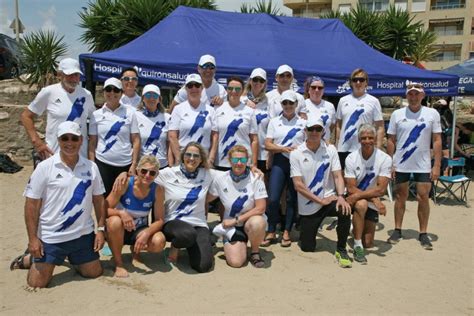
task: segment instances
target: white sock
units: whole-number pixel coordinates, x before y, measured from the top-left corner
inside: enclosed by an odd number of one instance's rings
[[[354,249],[355,247],[359,247],[363,248],[363,245],[361,240],[355,240],[354,238]]]

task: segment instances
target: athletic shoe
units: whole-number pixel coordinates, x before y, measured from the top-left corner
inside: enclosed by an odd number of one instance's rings
[[[395,229],[391,235],[388,239],[387,242],[391,244],[397,244],[402,238],[401,231]]]
[[[335,253],[335,257],[339,265],[343,268],[351,268],[352,266],[352,265],[351,261],[348,255],[346,250],[337,250]]]
[[[367,260],[365,256],[364,248],[360,247],[361,246],[356,246],[354,249],[354,260],[362,264],[367,264]]]
[[[420,234],[419,236],[419,240],[422,247],[426,250],[433,250],[433,247],[427,234]]]

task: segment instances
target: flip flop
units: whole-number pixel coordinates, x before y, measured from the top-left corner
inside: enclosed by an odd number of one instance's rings
[[[271,244],[275,244],[277,242],[277,238],[275,237],[269,238],[265,237],[265,239],[263,241],[260,246],[263,247],[267,247],[271,245]]]
[[[292,243],[291,239],[289,237],[288,239],[282,238],[280,243],[281,245],[281,247],[290,247]]]
[[[22,255],[20,255],[13,260],[10,265],[10,270],[12,271],[16,269],[29,269],[25,267],[24,262],[23,262],[25,257],[29,255],[29,253],[27,249]],[[31,259],[32,259],[30,255],[30,266],[31,264]]]

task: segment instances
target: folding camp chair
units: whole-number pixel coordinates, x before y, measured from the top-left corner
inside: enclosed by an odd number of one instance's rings
[[[465,159],[463,158],[459,158],[455,159],[448,159],[448,168],[460,167],[462,170],[462,174],[457,175],[445,176],[440,176],[434,187],[435,204],[438,201],[438,204],[450,197],[454,197],[457,201],[466,205],[467,207],[467,193],[471,180],[471,179],[464,175]],[[438,184],[441,184],[442,186],[438,192]],[[440,201],[438,199],[444,196]],[[459,191],[459,195],[455,194]]]

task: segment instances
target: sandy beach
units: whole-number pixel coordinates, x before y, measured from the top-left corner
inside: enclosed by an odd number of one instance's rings
[[[267,267],[258,270],[250,265],[238,269],[228,267],[223,256],[222,243],[217,243],[215,250],[215,266],[209,274],[197,274],[189,268],[186,252],[182,251],[178,264],[174,267],[164,262],[163,255],[143,254],[145,265],[131,266],[128,248],[124,248],[126,262],[131,275],[126,279],[114,278],[111,257],[102,256],[101,260],[105,270],[103,276],[93,280],[82,279],[69,265],[57,267],[49,288],[36,290],[26,287],[26,270],[9,271],[10,260],[25,250],[27,239],[23,215],[23,189],[33,168],[27,167],[15,175],[0,173],[1,246],[0,275],[1,290],[0,313],[5,315],[32,314],[137,314],[361,314],[369,315],[392,314],[413,314],[474,315],[473,209],[458,205],[432,205],[429,229],[434,251],[423,250],[417,240],[418,223],[415,200],[408,201],[403,230],[404,240],[394,247],[385,242],[393,228],[393,203],[387,201],[388,216],[381,218],[375,238],[375,248],[368,252],[369,265],[364,266],[354,262],[352,269],[342,269],[333,260],[337,232],[325,230],[330,221],[326,220],[323,231],[318,235],[318,244],[316,253],[302,253],[295,241],[290,248],[283,248],[277,244],[261,250]],[[470,205],[474,205],[474,190],[472,185],[469,191]],[[212,213],[209,220],[212,226],[217,223],[217,217]],[[299,237],[295,230],[292,236],[294,241]]]

